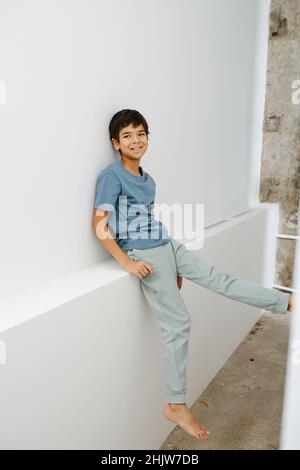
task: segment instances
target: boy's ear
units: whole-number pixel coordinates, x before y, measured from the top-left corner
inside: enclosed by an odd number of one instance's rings
[[[117,139],[113,138],[112,139],[112,144],[116,151],[117,150],[118,150],[116,147],[116,145],[119,145],[119,143]]]

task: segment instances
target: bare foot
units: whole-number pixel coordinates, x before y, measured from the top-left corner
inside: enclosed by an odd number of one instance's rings
[[[288,309],[286,309],[290,312],[292,312],[294,307],[294,295],[292,294],[290,294],[289,299],[288,305]]]
[[[201,440],[208,438],[209,431],[202,426],[200,424],[188,409],[185,403],[181,404],[168,404],[164,410],[163,414],[165,418],[176,423],[177,425],[191,436]]]

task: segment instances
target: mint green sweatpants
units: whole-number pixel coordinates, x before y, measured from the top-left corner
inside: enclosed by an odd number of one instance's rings
[[[180,243],[171,237],[168,243],[149,249],[133,249],[125,251],[130,259],[147,261],[155,271],[140,280],[141,285],[148,304],[158,320],[161,329],[164,358],[164,385],[166,398],[168,403],[186,403],[186,371],[188,355],[188,343],[191,327],[191,319],[180,293],[177,283],[178,274],[206,288],[231,299],[263,309],[281,313],[287,313],[289,294],[269,288],[264,287],[257,283],[247,280],[233,277],[229,274],[218,270],[215,266],[206,263]]]

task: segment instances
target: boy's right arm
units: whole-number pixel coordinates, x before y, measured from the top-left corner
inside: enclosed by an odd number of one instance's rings
[[[116,259],[123,269],[133,274],[142,279],[151,272],[153,272],[152,267],[147,263],[143,261],[133,262],[118,245],[110,231],[108,225],[107,220],[109,216],[109,211],[99,210],[101,209],[94,208],[92,224],[93,231],[94,231],[97,237],[108,252]]]
[[[95,208],[94,207],[93,219],[92,223],[93,229],[97,237],[105,248],[119,263],[122,267],[130,260],[124,252],[119,246],[113,237],[109,229],[107,221],[109,215],[109,211],[105,211]]]

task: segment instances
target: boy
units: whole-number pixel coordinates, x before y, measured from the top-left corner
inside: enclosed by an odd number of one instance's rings
[[[162,334],[165,367],[164,376],[165,391],[168,403],[163,412],[164,417],[174,422],[190,435],[198,439],[207,439],[209,433],[195,418],[188,409],[186,403],[186,371],[189,335],[191,327],[190,317],[179,291],[183,276],[204,287],[229,298],[268,310],[285,313],[292,308],[292,297],[287,293],[263,287],[253,282],[234,278],[205,263],[172,238],[163,224],[155,219],[151,210],[155,197],[155,183],[152,177],[140,166],[140,162],[148,147],[148,126],[146,120],[137,110],[123,109],[113,116],[109,125],[110,139],[114,147],[120,154],[120,160],[107,166],[98,176],[96,186],[93,221],[93,229],[103,245],[119,263],[123,269],[139,278],[146,298],[160,325]],[[138,228],[135,223],[136,215],[136,206],[140,211]],[[125,196],[126,202],[124,206],[123,200]]]

